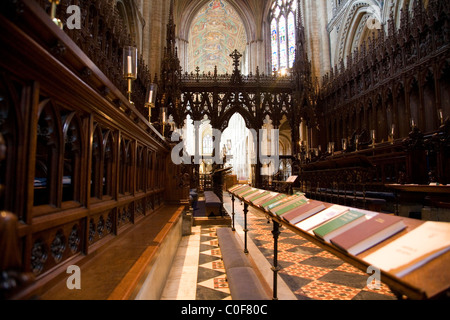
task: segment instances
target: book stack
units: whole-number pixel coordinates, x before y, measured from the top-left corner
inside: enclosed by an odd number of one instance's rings
[[[326,204],[322,202],[306,198],[302,192],[290,196],[274,192],[253,188],[247,185],[236,185],[229,189],[231,193],[272,215],[280,218],[286,222],[307,233],[350,255],[356,256],[360,255],[366,263],[397,276],[402,277],[449,251],[450,247],[450,223],[436,222],[425,222],[414,230],[407,232],[407,225],[401,217],[369,211],[333,204]],[[365,257],[364,253],[372,248],[374,252]],[[381,245],[384,241],[388,244]]]

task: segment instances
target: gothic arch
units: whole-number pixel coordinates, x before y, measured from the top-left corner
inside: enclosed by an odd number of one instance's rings
[[[248,111],[243,108],[238,106],[234,106],[228,110],[219,118],[217,122],[220,126],[218,129],[222,132],[228,127],[230,119],[237,113],[241,115],[245,122],[247,128],[249,129],[253,129],[257,130],[259,129],[256,123],[255,119]]]
[[[140,48],[139,52],[142,52],[142,44],[141,37],[142,31],[139,27],[141,23],[139,15],[139,10],[137,10],[136,5],[134,1],[126,0],[117,0],[116,6],[120,17],[122,18],[124,26],[131,37],[133,43],[131,44],[134,45],[134,44],[139,48]]]
[[[346,10],[343,20],[343,25],[339,30],[337,51],[335,55],[337,59],[333,63],[336,64],[340,61],[345,61],[347,56],[352,53],[354,49],[359,47],[363,41],[365,36],[367,36],[366,29],[368,29],[366,25],[368,18],[371,17],[374,11],[372,8],[379,9],[379,4],[373,0],[366,1],[362,0],[360,1],[356,1],[350,6]],[[381,16],[376,17],[381,23],[382,21]]]

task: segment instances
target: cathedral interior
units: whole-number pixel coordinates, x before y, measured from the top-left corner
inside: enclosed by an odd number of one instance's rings
[[[277,261],[277,233],[293,232],[291,240],[300,235],[324,250],[320,255],[332,254],[364,272],[367,267],[360,259],[340,252],[275,219],[248,207],[248,203],[228,191],[236,184],[287,195],[301,194],[313,200],[404,218],[411,226],[427,222],[450,223],[450,1],[439,0],[1,0],[0,13],[0,297],[10,300],[85,300],[160,300],[182,239],[205,227],[221,239],[216,227],[241,224],[241,239],[258,226],[257,218],[274,223],[274,230],[265,230],[275,253],[270,255],[274,275],[283,274],[283,280],[264,283],[269,299],[277,300],[277,286],[288,286],[295,294],[286,299],[320,299],[305,282],[294,289]],[[392,299],[417,299],[448,298],[450,290],[449,251],[412,275],[400,279],[386,271],[381,277]],[[81,267],[83,289],[65,288],[72,266]],[[288,269],[300,279],[306,279],[293,260]],[[247,210],[253,212],[252,224],[247,225]],[[243,297],[232,287],[231,298]],[[200,300],[199,291],[188,299]],[[251,293],[242,299],[254,299]]]

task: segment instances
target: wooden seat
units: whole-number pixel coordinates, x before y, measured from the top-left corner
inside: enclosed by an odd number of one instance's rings
[[[221,216],[222,214],[222,207],[223,203],[215,193],[211,191],[205,191],[204,194],[205,200],[205,204],[206,216]]]
[[[64,274],[62,279],[39,296],[43,300],[130,300],[134,299],[154,266],[161,249],[166,244],[165,240],[180,220],[184,207],[174,206],[163,206],[131,231],[121,235],[80,266],[82,283],[82,290],[69,290],[66,285],[68,275]],[[159,285],[164,286],[164,280]]]
[[[243,253],[243,249],[232,230],[229,228],[217,228],[217,234],[220,248],[222,253],[222,257],[227,276],[227,280],[230,288],[230,292],[233,300],[269,300],[269,297],[261,281],[258,277],[248,257]]]

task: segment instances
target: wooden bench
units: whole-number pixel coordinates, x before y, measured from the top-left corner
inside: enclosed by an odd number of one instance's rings
[[[205,208],[206,212],[205,212],[207,217],[212,216],[221,216],[222,214],[222,209],[223,203],[215,193],[211,191],[206,191],[204,192],[205,204]]]
[[[269,300],[270,298],[261,281],[258,277],[248,257],[244,254],[242,246],[239,242],[234,233],[230,228],[219,228],[217,231],[219,246],[222,253],[222,257],[227,276],[227,281],[229,285],[231,294],[233,300]]]
[[[174,234],[181,233],[181,222],[184,206],[163,206],[152,214],[146,217],[139,225],[120,235],[82,264],[80,264],[82,279],[82,290],[68,290],[66,283],[68,275],[64,273],[59,281],[38,296],[43,300],[134,300],[150,274],[155,267],[161,268],[157,262],[159,256],[169,254],[160,250],[167,250],[166,239]],[[157,280],[152,283],[155,291],[162,291],[165,284],[165,277],[160,274]],[[175,230],[178,225],[180,231]],[[169,246],[176,246],[175,242]]]

